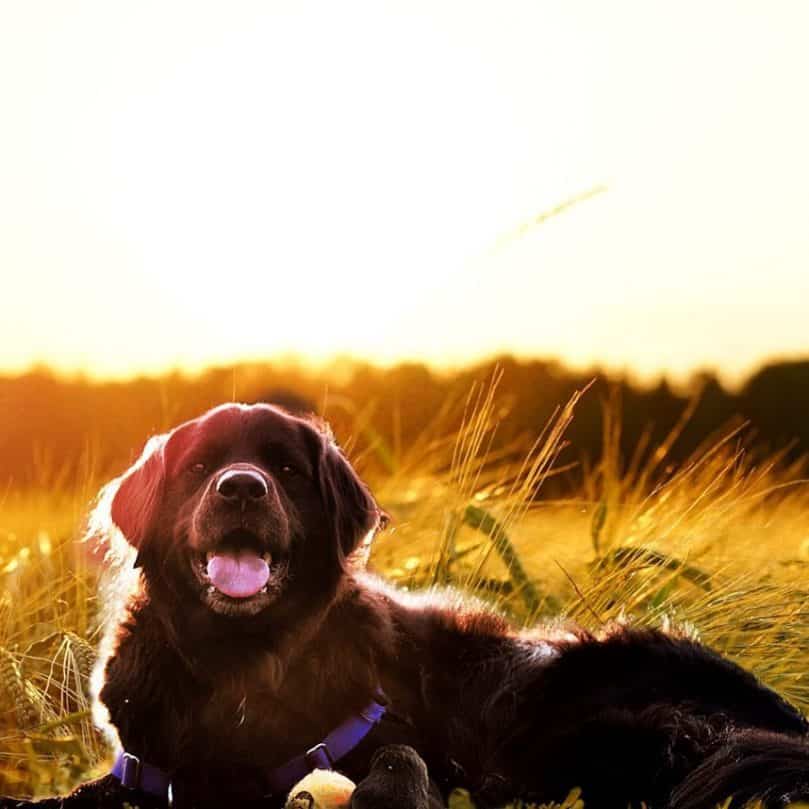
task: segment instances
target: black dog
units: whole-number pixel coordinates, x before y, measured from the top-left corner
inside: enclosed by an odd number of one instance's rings
[[[748,673],[698,643],[654,631],[617,628],[597,638],[580,631],[515,633],[500,617],[450,594],[414,596],[397,592],[353,568],[353,553],[384,519],[372,497],[322,427],[269,406],[226,405],[151,441],[140,460],[108,490],[111,519],[136,551],[140,573],[109,638],[100,700],[124,751],[114,774],[83,787],[63,802],[65,808],[117,806],[125,800],[142,808],[166,806],[170,791],[175,806],[281,806],[290,782],[315,766],[334,765],[359,783],[369,773],[374,752],[386,744],[408,745],[420,753],[434,784],[445,794],[455,786],[468,788],[479,806],[495,806],[515,797],[541,801],[559,800],[578,785],[588,807],[626,807],[629,803],[676,809],[708,807],[733,794],[738,804],[757,796],[774,806],[809,796],[809,727],[804,717]],[[389,778],[391,809],[405,796],[404,781]],[[358,786],[358,795],[378,794],[379,772],[371,772],[369,784]]]

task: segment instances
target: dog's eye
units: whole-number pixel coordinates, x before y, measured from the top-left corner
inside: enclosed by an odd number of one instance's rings
[[[195,474],[200,475],[206,473],[206,468],[205,464],[201,463],[196,463],[191,466],[191,471]]]
[[[289,464],[285,464],[281,466],[281,471],[284,475],[289,476],[293,476],[297,474],[297,469]]]

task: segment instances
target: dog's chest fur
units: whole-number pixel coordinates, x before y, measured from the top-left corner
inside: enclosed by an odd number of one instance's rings
[[[161,627],[148,609],[136,611],[120,636],[119,641],[107,665],[107,682],[101,694],[124,748],[168,769],[188,760],[235,762],[262,770],[271,769],[317,744],[352,713],[358,713],[371,701],[377,682],[370,645],[362,636],[346,643],[347,638],[324,628],[323,639],[312,642],[306,651],[290,659],[254,644],[235,653],[238,644],[210,643],[200,656],[184,662],[166,641]]]
[[[319,703],[315,678],[306,670],[286,672],[277,657],[270,653],[261,653],[255,659],[235,667],[214,680],[204,698],[198,701],[198,709],[191,722],[200,738],[217,738],[218,754],[242,760],[260,752],[260,760],[264,766],[280,763],[316,743],[332,729],[332,710]]]

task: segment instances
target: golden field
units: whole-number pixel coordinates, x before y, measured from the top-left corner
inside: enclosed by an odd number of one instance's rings
[[[565,617],[595,629],[617,619],[664,625],[690,633],[747,667],[805,711],[809,711],[809,486],[800,461],[748,452],[744,431],[732,427],[702,444],[686,461],[672,462],[670,453],[688,424],[688,408],[667,435],[622,458],[620,402],[605,402],[604,451],[599,461],[578,463],[577,485],[569,493],[554,483],[565,474],[574,445],[559,459],[580,395],[562,404],[536,436],[499,444],[493,439],[509,414],[498,398],[496,378],[475,386],[462,405],[460,426],[435,412],[417,439],[402,447],[375,433],[367,411],[359,412],[347,441],[362,435],[361,450],[351,454],[392,519],[392,526],[375,539],[368,565],[402,587],[455,586],[498,604],[520,625]],[[89,507],[102,481],[87,461],[81,474],[44,470],[40,485],[10,486],[0,493],[0,793],[36,796],[61,792],[104,769],[109,754],[92,725],[88,681],[98,634],[96,587],[101,565],[82,541]]]

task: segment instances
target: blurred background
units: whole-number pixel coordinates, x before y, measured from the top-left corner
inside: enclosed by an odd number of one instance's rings
[[[88,680],[101,627],[96,593],[105,548],[84,539],[88,511],[100,486],[136,458],[147,438],[224,401],[265,401],[324,416],[394,521],[374,544],[370,565],[405,588],[454,584],[495,603],[520,625],[567,617],[597,630],[616,618],[665,625],[701,638],[746,665],[800,706],[809,708],[809,490],[805,459],[809,446],[809,107],[804,103],[809,9],[804,2],[460,2],[142,2],[130,5],[83,1],[0,5],[0,794],[44,795],[102,771],[109,753],[92,726]]]

